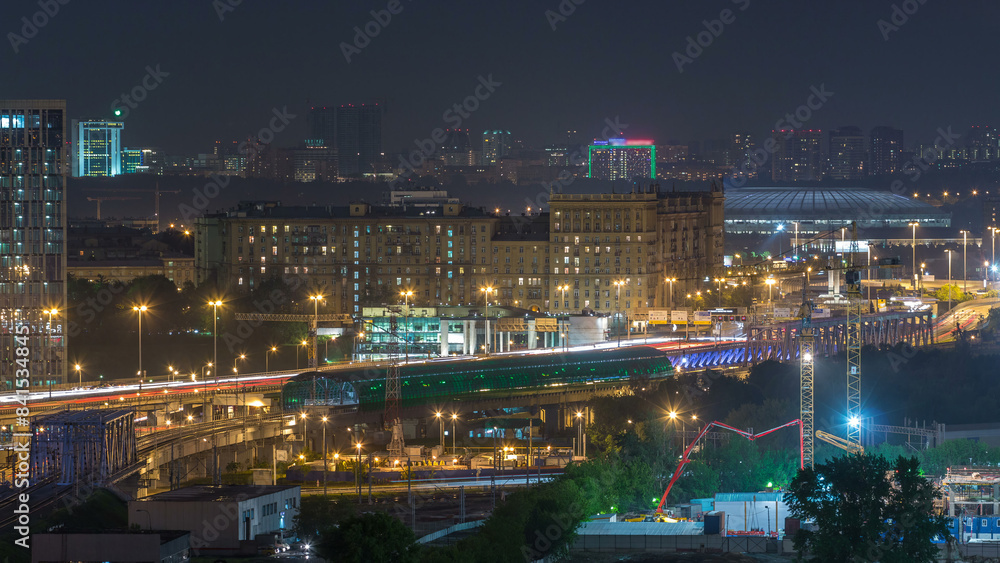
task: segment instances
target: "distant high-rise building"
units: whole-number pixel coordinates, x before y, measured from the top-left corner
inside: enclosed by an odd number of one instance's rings
[[[965,156],[969,161],[976,162],[990,161],[1000,159],[1000,138],[996,129],[991,126],[980,126],[976,125],[971,127],[964,137],[964,142]]]
[[[860,128],[853,126],[846,126],[839,129],[831,130],[829,134],[829,144],[828,177],[835,180],[856,180],[864,177],[866,164],[865,138]]]
[[[894,174],[901,170],[902,155],[904,138],[902,130],[886,126],[879,126],[872,129],[869,136],[869,157],[870,161],[869,176],[880,176]]]
[[[64,382],[66,373],[65,322],[66,303],[66,221],[65,190],[68,167],[65,151],[66,131],[66,104],[64,100],[0,100],[0,242],[0,326],[7,337],[0,346],[6,358],[15,358],[14,346],[23,346],[31,351],[31,386]],[[18,365],[12,361],[0,362],[0,386],[10,392]],[[27,339],[27,344],[15,344],[9,335],[24,335]]]
[[[589,170],[588,177],[597,179],[610,180],[631,180],[635,178],[656,178],[656,147],[652,140],[611,139],[607,141],[595,141],[589,148]]]
[[[307,144],[320,145],[330,147],[335,146],[336,140],[336,126],[337,108],[333,107],[322,107],[312,106],[308,112],[309,139],[306,140]]]
[[[483,134],[482,164],[486,166],[495,166],[499,165],[502,158],[510,154],[511,144],[511,135],[509,131],[503,130],[486,130]]]
[[[338,172],[341,177],[347,177],[374,173],[374,165],[382,159],[382,108],[378,103],[355,105],[343,105],[336,108],[336,148],[338,156]]]
[[[120,175],[122,171],[121,134],[125,122],[117,121],[93,120],[73,120],[75,165],[74,176],[79,177],[95,176],[100,177],[108,177]]]
[[[474,166],[479,164],[479,160],[473,160],[478,151],[474,151],[472,145],[468,130],[454,129],[456,130],[448,129],[446,132],[446,138],[441,144],[439,150],[443,163],[447,166]]]
[[[142,149],[122,148],[121,155],[122,160],[121,169],[121,174],[133,174],[138,172],[142,162]]]
[[[822,131],[817,129],[803,130],[784,129],[771,131],[775,146],[772,160],[772,180],[784,182],[797,181],[815,181],[822,179],[821,158],[821,147]]]

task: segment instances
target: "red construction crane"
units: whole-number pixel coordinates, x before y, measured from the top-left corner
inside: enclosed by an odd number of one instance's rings
[[[735,432],[751,441],[770,434],[778,430],[791,426],[799,426],[800,450],[800,470],[803,466],[802,457],[802,420],[796,419],[785,424],[757,434],[752,434],[717,421],[710,422],[705,426],[686,448],[678,465],[666,489],[656,510],[657,513],[662,513],[664,504],[671,489],[683,471],[685,464],[689,463],[689,454],[701,438],[705,436],[712,427],[717,427]]]

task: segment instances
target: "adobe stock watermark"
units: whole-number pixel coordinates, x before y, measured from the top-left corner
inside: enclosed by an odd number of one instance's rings
[[[549,555],[554,543],[565,535],[574,533],[581,519],[585,517],[584,508],[576,503],[572,503],[566,513],[552,516],[552,523],[544,528],[534,530],[534,538],[531,543],[522,545],[521,551],[526,563],[530,563]]]
[[[20,34],[13,32],[8,32],[7,37],[15,54],[19,54],[21,46],[26,45],[29,41],[37,36],[40,30],[46,26],[55,16],[59,14],[61,7],[68,4],[71,0],[39,0],[37,3],[40,9],[30,16],[25,16],[20,19],[22,25],[20,29]]]
[[[787,132],[785,139],[790,139],[794,134],[794,129],[799,129],[813,117],[813,113],[821,109],[826,102],[834,96],[834,92],[826,90],[824,82],[819,87],[810,86],[810,93],[805,103],[776,121],[773,130],[780,132]],[[773,136],[765,140],[762,147],[758,147],[753,150],[748,161],[744,161],[732,174],[730,179],[733,186],[740,187],[746,183],[748,177],[757,172],[770,158],[776,152],[778,145]]]
[[[672,59],[680,74],[684,72],[684,66],[692,63],[703,54],[705,49],[711,46],[723,33],[727,25],[733,24],[736,20],[736,12],[726,7],[720,13],[718,19],[708,20],[703,20],[702,24],[706,28],[695,35],[689,35],[686,39],[687,44],[683,53],[676,51],[672,53]],[[744,11],[750,6],[750,0],[731,0],[732,3],[738,6],[739,11]]]
[[[362,50],[371,44],[372,40],[376,37],[391,23],[393,16],[401,13],[404,7],[400,0],[389,0],[385,8],[369,11],[372,19],[361,26],[354,26],[354,35],[352,43],[342,41],[339,46],[342,54],[349,65],[352,61],[352,57],[361,54]]]
[[[279,311],[281,306],[294,300],[294,292],[308,284],[308,275],[301,274],[290,276],[281,276],[282,281],[287,285],[287,290],[275,289],[263,300],[253,302],[254,313],[270,314]],[[240,351],[240,347],[245,345],[257,328],[264,323],[260,320],[240,320],[235,329],[235,333],[227,331],[222,335],[222,339],[230,353],[237,355]]]
[[[298,116],[289,112],[286,105],[280,109],[276,107],[272,109],[273,116],[267,126],[260,129],[252,140],[244,141],[238,145],[238,152],[246,158],[248,163],[254,158],[266,147],[272,144],[276,134],[281,132]],[[230,178],[222,175],[213,174],[211,179],[200,191],[197,187],[192,190],[193,197],[190,204],[181,203],[178,207],[178,211],[183,218],[189,221],[203,215],[212,201],[221,194],[222,190],[226,188],[230,182]]]
[[[575,13],[577,7],[583,4],[587,0],[561,0],[555,10],[549,9],[544,12],[544,17],[553,31],[556,31],[557,25],[566,21],[568,17]]]
[[[112,114],[117,118],[123,120],[128,117],[130,111],[136,109],[139,103],[143,102],[151,91],[155,90],[171,74],[160,69],[160,63],[154,66],[145,66],[146,74],[140,79],[139,83],[128,92],[122,93],[120,97],[114,100],[111,105]]]
[[[576,177],[565,168],[558,174],[556,179],[550,182],[542,182],[542,189],[536,194],[535,198],[525,197],[524,202],[526,207],[541,209],[548,204],[552,194],[560,193],[575,181]],[[604,119],[605,126],[602,131],[600,140],[606,141],[623,135],[625,130],[629,128],[629,124],[621,122],[620,116]],[[575,149],[569,156],[568,163],[570,167],[577,167],[587,163],[590,156],[579,149]],[[516,216],[513,219],[515,223],[521,223],[529,221],[528,217]]]
[[[879,19],[876,23],[884,41],[889,41],[891,33],[899,31],[902,26],[909,22],[910,16],[914,15],[927,0],[905,0],[899,4],[892,4],[889,20]]]
[[[243,0],[213,0],[212,6],[215,11],[220,22],[224,22],[227,13],[234,12],[236,8],[240,6]]]
[[[459,129],[470,116],[479,109],[481,102],[488,100],[502,83],[494,80],[491,73],[486,76],[479,75],[478,80],[479,84],[475,86],[473,93],[443,112],[442,119],[451,128]],[[436,153],[439,147],[447,138],[447,133],[444,128],[438,127],[433,130],[428,138],[422,139],[415,139],[416,150],[411,151],[408,156],[400,156],[400,168],[405,171],[390,183],[390,189],[395,189],[401,181],[416,173],[416,168],[422,166],[425,161]]]

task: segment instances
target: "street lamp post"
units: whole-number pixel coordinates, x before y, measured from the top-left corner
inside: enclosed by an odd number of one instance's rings
[[[137,312],[138,318],[138,376],[141,390],[141,386],[143,377],[142,362],[142,334],[141,327],[142,313],[148,310],[147,306],[143,305],[133,305],[133,311]]]
[[[996,265],[995,250],[995,239],[997,228],[990,226],[992,246],[991,255],[991,263],[994,267]],[[987,270],[986,277],[988,280],[989,276],[989,270]]]
[[[577,454],[581,456],[581,457],[585,456],[584,435],[582,426],[583,420],[583,416],[582,412],[578,411],[575,414],[578,424],[578,439]]]
[[[669,309],[672,310],[674,303],[674,282],[678,281],[675,276],[674,278],[666,278],[665,281],[669,283]]]
[[[300,369],[300,362],[298,352],[299,347],[305,348],[308,344],[306,340],[302,340],[296,349],[296,370]]]
[[[962,232],[963,236],[963,292],[967,292],[967,239],[968,231],[964,230],[960,232]]]
[[[325,300],[323,294],[319,294],[308,297],[314,302],[314,319],[311,327],[310,328],[310,337],[313,353],[308,359],[309,367],[312,369],[316,369],[318,365],[317,357],[318,359],[317,337],[318,331],[318,306],[320,302]]]
[[[720,309],[722,305],[722,283],[726,282],[725,281],[725,278],[716,278],[715,281],[717,282],[718,286],[718,302]]]
[[[920,222],[910,222],[907,226],[911,226],[912,230],[911,239],[912,259],[912,263],[913,277],[911,281],[911,287],[916,288],[916,281],[917,277],[916,270],[917,265],[915,257],[915,231]]]
[[[77,364],[75,364],[75,369],[78,374],[79,384],[82,388],[82,369],[81,365]]]
[[[617,312],[616,319],[616,330],[618,338],[618,347],[622,346],[621,345],[621,326],[620,328],[621,320],[620,297],[620,288],[627,283],[623,280],[616,280],[612,283],[616,286],[616,308]]]
[[[53,308],[48,310],[43,310],[44,314],[48,315],[49,319],[46,331],[47,336],[44,341],[44,366],[46,375],[51,375],[51,360],[49,352],[49,347],[51,339],[53,320],[53,316],[58,314],[58,309]]]
[[[485,297],[485,345],[486,355],[490,355],[491,349],[489,326],[489,303],[490,293],[497,290],[491,286],[481,287],[481,292],[483,292]]]
[[[303,422],[303,448],[304,450],[308,449],[307,428],[307,421],[308,423],[307,413],[303,412],[300,416]]]
[[[772,301],[772,288],[775,283],[775,279],[773,278],[768,278],[764,281],[768,287],[768,296],[769,294],[768,302],[771,303]]]
[[[360,464],[361,458],[362,443],[359,440],[356,444],[357,454],[357,459],[355,467],[356,481],[356,487],[358,494],[358,503],[360,504],[362,500],[362,494],[360,478],[361,466]]]
[[[277,352],[276,346],[272,346],[266,351],[265,358],[265,373],[269,373],[269,356],[273,353]]]
[[[452,414],[451,418],[452,422],[452,430],[453,444],[452,455],[457,455],[457,445],[456,439],[457,441],[456,432],[456,422],[458,418],[458,414]]]
[[[222,306],[223,302],[218,299],[209,302],[209,305],[213,307],[213,365],[218,365],[217,350],[217,333],[218,307]],[[216,369],[216,380],[218,383],[218,369]]]
[[[793,221],[795,229],[794,238],[794,244],[793,255],[797,263],[797,258],[799,251],[799,238],[798,240],[799,232],[799,222]]]
[[[409,290],[403,291],[399,294],[404,298],[404,307],[405,311],[404,322],[404,345],[405,349],[404,354],[404,359],[405,363],[408,363],[409,340],[409,326],[408,322],[409,316],[408,299],[414,295],[414,291]]]
[[[324,485],[324,499],[327,494],[327,474],[328,470],[327,457],[327,452],[326,429],[328,418],[325,416],[322,417],[323,427],[323,431],[322,435],[323,439],[323,451],[324,473],[323,483]]]
[[[440,443],[443,454],[445,446],[444,444],[443,421],[441,412],[436,412],[435,415],[438,421],[439,427],[440,439]]]

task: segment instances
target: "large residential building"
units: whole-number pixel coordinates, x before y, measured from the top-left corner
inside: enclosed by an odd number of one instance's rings
[[[828,178],[835,180],[859,180],[866,175],[866,161],[865,138],[860,128],[852,126],[846,126],[839,129],[831,130],[829,134],[828,169]]]
[[[0,242],[0,322],[6,335],[22,334],[23,327],[27,327],[28,346],[32,352],[33,365],[31,383],[37,385],[63,382],[66,371],[66,355],[63,311],[66,303],[66,223],[65,192],[68,163],[64,151],[66,136],[66,105],[64,100],[0,100]],[[3,362],[0,366],[0,383],[8,390],[14,381],[15,362]],[[7,337],[1,344],[5,358],[14,358],[14,341]],[[61,312],[54,314],[49,312],[54,309]]]
[[[123,173],[123,161],[121,141],[121,133],[124,127],[124,122],[99,120],[73,120],[74,148],[75,165],[74,172],[74,177],[86,177],[90,176],[107,177],[116,176]]]
[[[904,138],[902,130],[884,126],[877,126],[870,131],[869,140],[870,145],[869,154],[870,163],[869,174],[873,176],[879,176],[895,174],[901,170],[902,155]]]
[[[415,292],[410,303],[416,306],[458,306],[484,303],[484,287],[494,288],[490,303],[541,312],[632,313],[669,303],[665,278],[676,278],[675,295],[701,286],[723,262],[723,195],[720,189],[698,192],[665,192],[654,186],[642,192],[621,194],[552,194],[549,213],[511,216],[447,202],[435,207],[375,207],[362,202],[343,207],[283,207],[275,203],[246,203],[231,211],[199,218],[196,227],[196,266],[200,281],[216,279],[223,290],[246,291],[275,276],[298,277],[327,296],[328,313],[361,314],[363,307],[396,303],[402,290]]]
[[[597,179],[610,180],[632,180],[636,178],[647,179],[656,178],[656,147],[652,140],[611,139],[607,141],[595,141],[589,148],[589,164],[588,177]]]
[[[771,131],[775,149],[772,160],[772,179],[777,182],[816,181],[822,180],[821,153],[822,130],[802,130],[796,130],[785,129]]]

